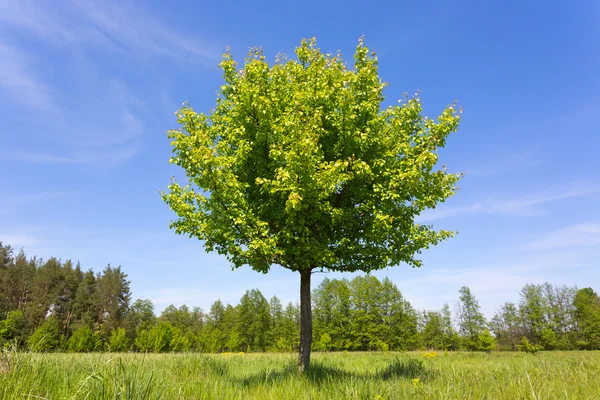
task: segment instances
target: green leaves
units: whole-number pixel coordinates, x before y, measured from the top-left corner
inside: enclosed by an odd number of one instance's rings
[[[450,237],[453,233],[415,225],[414,218],[425,209],[433,207],[455,193],[459,175],[446,173],[445,168],[437,170],[437,150],[444,145],[449,134],[457,130],[460,117],[455,105],[447,107],[436,120],[423,117],[420,99],[407,97],[401,105],[381,109],[385,84],[378,75],[378,61],[361,39],[356,49],[354,69],[348,68],[340,55],[323,54],[316,46],[316,39],[304,40],[296,50],[297,60],[279,56],[275,64],[269,65],[261,49],[251,49],[241,70],[228,51],[220,64],[224,81],[215,109],[211,114],[196,113],[187,103],[176,113],[181,129],[168,132],[173,150],[171,162],[185,169],[189,185],[181,187],[175,180],[161,196],[178,217],[171,225],[176,231],[205,241],[206,249],[226,255],[236,267],[247,264],[257,271],[266,272],[273,263],[294,270],[318,268],[348,271],[369,271],[405,262],[414,266],[421,265],[415,256],[420,250]]]

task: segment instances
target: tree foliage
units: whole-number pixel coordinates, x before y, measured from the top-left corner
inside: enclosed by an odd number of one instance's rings
[[[83,272],[78,264],[53,258],[46,261],[28,257],[21,250],[16,256],[8,245],[0,247],[0,285],[9,284],[21,289],[17,292],[6,286],[0,286],[0,298],[4,312],[0,316],[0,346],[14,346],[39,351],[98,351],[181,352],[298,351],[300,344],[300,306],[294,302],[283,303],[275,296],[269,302],[257,288],[247,291],[238,304],[225,304],[217,299],[206,313],[198,307],[168,305],[157,317],[152,301],[139,299],[131,303],[126,276],[121,269],[111,268],[111,279],[102,279],[106,269],[98,273],[91,271]],[[592,288],[579,289],[548,284],[526,285],[521,292],[521,302],[503,304],[488,324],[483,316],[475,294],[466,286],[458,292],[460,305],[453,315],[447,303],[439,310],[416,310],[389,279],[367,275],[346,279],[324,278],[312,292],[315,338],[312,348],[319,351],[371,350],[378,351],[398,351],[422,349],[447,350],[522,350],[527,351],[579,349],[584,350],[600,350],[600,298]],[[98,297],[98,282],[104,282],[106,297]],[[111,312],[117,313],[118,317],[110,317]],[[108,332],[107,324],[114,324]]]

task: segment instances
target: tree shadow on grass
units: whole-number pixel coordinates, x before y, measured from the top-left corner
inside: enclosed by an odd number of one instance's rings
[[[215,374],[246,388],[269,385],[283,382],[293,377],[304,379],[315,385],[320,386],[327,383],[348,380],[391,380],[401,378],[428,380],[434,372],[427,368],[421,360],[410,358],[395,358],[383,368],[373,372],[362,372],[350,371],[337,367],[329,366],[319,361],[312,361],[309,369],[300,378],[296,363],[292,361],[286,364],[283,369],[263,369],[248,376],[238,376],[231,374],[226,361],[213,359],[207,362],[207,366],[212,369]]]

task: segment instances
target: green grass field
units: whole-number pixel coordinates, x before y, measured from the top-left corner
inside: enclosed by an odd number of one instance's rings
[[[533,355],[521,353],[410,353],[314,353],[312,369],[304,376],[297,375],[294,354],[221,354],[217,355],[189,354],[55,354],[5,353],[0,364],[0,398],[5,399],[280,399],[400,399],[404,398],[435,399],[600,399],[600,352],[544,352]]]

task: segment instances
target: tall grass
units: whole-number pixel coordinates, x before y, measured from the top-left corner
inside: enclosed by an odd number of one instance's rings
[[[521,399],[600,399],[600,352],[544,352],[534,355],[519,353],[341,353],[315,353],[310,371],[301,377],[297,374],[295,354],[227,354],[215,355],[193,354],[45,354],[5,352],[0,359],[0,399],[279,399]]]

